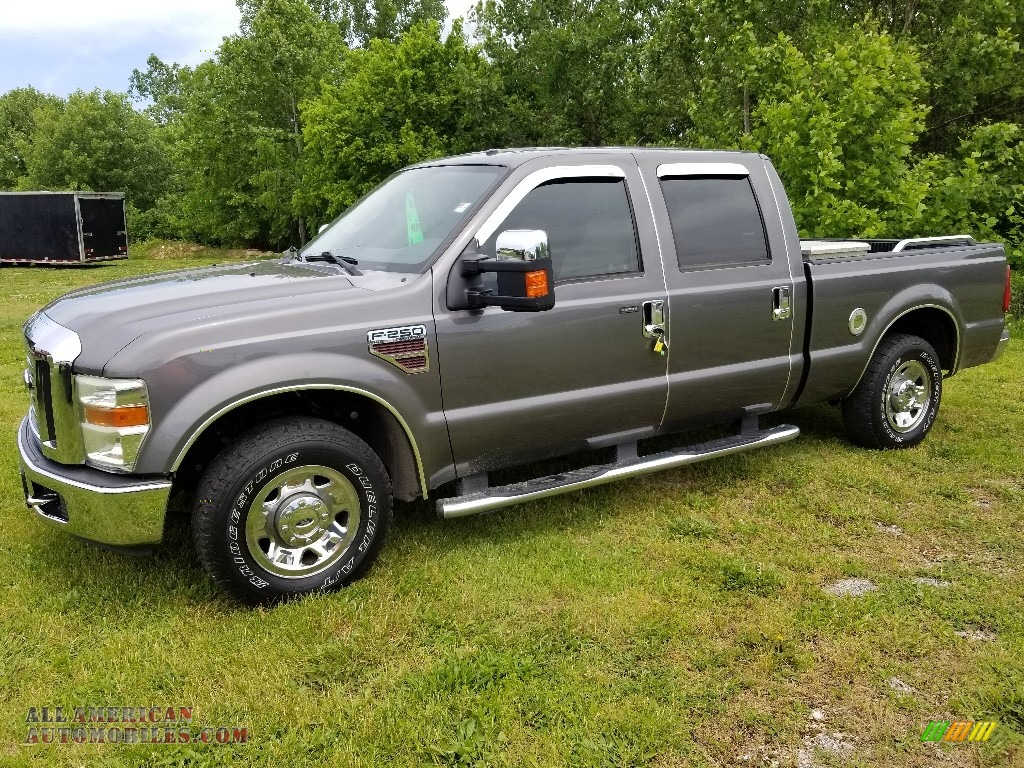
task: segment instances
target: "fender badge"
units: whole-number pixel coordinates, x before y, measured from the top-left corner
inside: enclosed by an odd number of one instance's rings
[[[412,325],[399,327],[372,330],[367,333],[368,350],[373,355],[394,365],[408,374],[423,373],[429,371],[429,360],[426,325]]]

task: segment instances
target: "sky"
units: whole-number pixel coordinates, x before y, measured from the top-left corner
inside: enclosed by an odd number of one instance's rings
[[[127,91],[132,69],[145,69],[147,57],[153,52],[163,60],[191,66],[211,57],[223,37],[237,32],[239,16],[234,0],[51,0],[0,0],[0,95],[15,87],[31,85],[41,91],[65,96],[77,89]],[[446,0],[450,16],[464,15],[474,0]]]

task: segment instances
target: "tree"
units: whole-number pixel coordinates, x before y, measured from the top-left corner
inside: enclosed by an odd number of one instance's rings
[[[41,108],[48,107],[60,110],[64,104],[58,97],[43,93],[30,86],[23,88],[16,88],[0,96],[0,189],[10,190],[16,187],[20,178],[26,175],[25,154],[35,134],[35,112]]]
[[[303,0],[261,0],[244,3],[241,33],[224,40],[214,60],[203,63],[181,80],[184,102],[180,118],[180,140],[186,190],[179,219],[193,237],[216,242],[250,242],[270,247],[306,241],[306,222],[295,204],[305,156],[300,103],[319,94],[323,83],[338,79],[346,47],[336,26],[317,17]]]
[[[379,39],[395,42],[415,24],[431,21],[443,22],[448,14],[443,0],[339,0],[308,0],[310,7],[323,19],[337,24],[346,42],[353,47],[366,47],[372,39]],[[251,0],[242,0],[243,8]]]
[[[150,208],[162,193],[170,168],[165,148],[156,135],[154,124],[146,117],[135,111],[126,95],[95,90],[91,92],[75,91],[64,104],[48,102],[34,111],[35,129],[31,140],[24,142],[25,174],[18,183],[21,189],[63,189],[124,192],[129,203],[141,209]]]
[[[893,236],[915,225],[920,216],[927,187],[920,176],[912,172],[911,149],[923,127],[927,110],[919,101],[927,86],[914,48],[868,27],[820,36],[805,56],[786,35],[761,50],[754,87],[757,95],[751,139],[746,144],[770,155],[786,185],[800,231],[808,236]]]
[[[975,127],[961,142],[956,153],[948,156],[936,155],[927,159],[921,170],[927,174],[930,189],[919,232],[966,233],[983,240],[993,240],[1007,243],[1010,260],[1018,269],[1024,268],[1024,131],[1017,124],[995,123]]]
[[[340,83],[326,86],[321,95],[303,104],[304,136],[308,155],[301,194],[306,209],[324,219],[339,213],[391,173],[406,165],[442,155],[486,148],[501,142],[504,110],[494,72],[479,50],[467,46],[459,22],[443,42],[437,22],[416,24],[396,42],[372,40],[366,49],[351,50],[346,59],[345,75]]]
[[[145,111],[157,124],[166,125],[172,123],[179,119],[188,102],[185,95],[192,72],[191,68],[174,63],[168,64],[152,53],[147,59],[147,70],[134,69],[130,77],[129,95],[137,100],[150,102]]]
[[[500,73],[507,93],[511,144],[601,144],[636,141],[642,132],[634,119],[641,47],[649,32],[656,6],[636,0],[504,0],[487,0],[476,5],[477,32],[487,54]]]

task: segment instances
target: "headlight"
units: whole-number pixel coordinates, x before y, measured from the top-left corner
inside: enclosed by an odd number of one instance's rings
[[[145,382],[135,379],[111,379],[78,374],[76,384],[80,420],[86,456],[86,463],[100,469],[128,472],[133,469],[142,441],[150,428],[149,402]]]

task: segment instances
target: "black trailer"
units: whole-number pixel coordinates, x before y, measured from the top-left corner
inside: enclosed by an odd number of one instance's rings
[[[0,263],[63,265],[87,263],[128,258],[124,195],[119,193],[69,192],[0,192]]]

